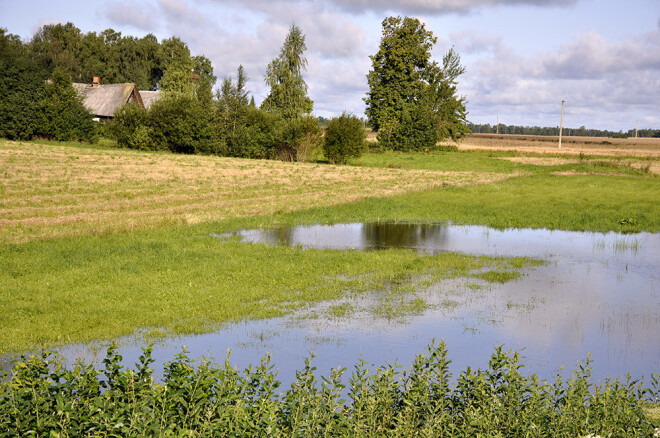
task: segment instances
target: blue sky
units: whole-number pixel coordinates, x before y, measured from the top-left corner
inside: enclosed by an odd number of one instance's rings
[[[660,128],[660,0],[650,0],[265,0],[86,0],[0,0],[0,26],[28,41],[43,24],[71,21],[84,32],[99,32],[110,27],[125,35],[142,36],[151,32],[161,39],[176,35],[186,41],[194,54],[203,54],[212,60],[217,77],[234,75],[239,64],[243,64],[251,80],[247,85],[259,103],[267,93],[263,80],[267,64],[278,52],[289,26],[294,22],[302,28],[307,37],[309,66],[305,74],[316,115],[329,116],[347,111],[362,115],[364,110],[363,98],[367,90],[366,75],[370,67],[369,55],[376,53],[380,41],[382,20],[389,15],[416,16],[439,38],[433,55],[438,61],[451,45],[459,52],[467,71],[460,79],[459,90],[468,100],[469,121],[495,124],[497,116],[503,124],[558,126],[562,98],[566,100],[564,126],[620,130],[633,129],[638,119],[640,128]]]

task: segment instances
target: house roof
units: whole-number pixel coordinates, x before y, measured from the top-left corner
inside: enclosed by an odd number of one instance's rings
[[[116,109],[130,102],[135,101],[139,106],[144,106],[139,92],[134,83],[106,84],[95,87],[91,84],[77,83],[73,83],[74,87],[83,98],[83,105],[87,108],[95,115],[99,117],[113,117]]]
[[[143,104],[146,109],[149,109],[153,103],[157,101],[162,97],[159,91],[150,91],[140,90],[139,92],[141,96]]]

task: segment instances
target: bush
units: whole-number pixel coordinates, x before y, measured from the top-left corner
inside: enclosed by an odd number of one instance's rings
[[[333,118],[328,124],[325,135],[325,139],[323,147],[325,156],[331,163],[345,164],[349,158],[357,158],[362,154],[365,148],[366,134],[361,121],[356,116],[343,113],[341,116]]]
[[[281,119],[276,129],[275,150],[275,158],[285,161],[314,161],[318,156],[323,139],[323,132],[316,117],[309,116],[302,116],[302,117],[291,119]]]
[[[195,97],[186,95],[174,95],[165,97],[154,103],[149,112],[149,124],[153,131],[149,134],[155,144],[155,149],[167,149],[173,152],[191,154],[197,153],[216,154],[220,152],[221,144],[214,138],[210,114],[207,110]]]
[[[392,119],[383,123],[378,134],[378,140],[384,149],[403,151],[416,151],[432,149],[435,147],[440,138],[439,125],[439,120],[428,105],[417,104],[419,105],[409,105],[407,109],[402,110],[400,119]]]
[[[658,401],[658,374],[653,374],[651,387],[638,380],[608,380],[604,383],[593,383],[590,362],[581,364],[566,381],[559,376],[550,383],[522,373],[518,355],[496,347],[486,370],[468,368],[452,380],[446,345],[431,343],[425,353],[416,356],[410,369],[403,371],[395,363],[369,369],[363,361],[356,364],[347,385],[343,383],[345,368],[332,369],[327,377],[317,377],[311,359],[307,359],[289,389],[281,389],[274,367],[267,356],[256,366],[250,366],[241,373],[226,360],[223,366],[204,361],[196,364],[184,351],[164,365],[163,383],[156,383],[153,376],[151,348],[146,348],[133,369],[124,369],[115,345],[109,348],[101,370],[80,361],[70,370],[47,354],[22,359],[15,364],[11,381],[0,373],[0,436],[230,436],[465,436],[512,437],[653,436],[657,411],[646,413],[647,406]]]
[[[52,80],[46,86],[44,97],[40,103],[40,107],[45,121],[42,129],[38,134],[43,137],[60,141],[84,141],[91,142],[95,141],[96,129],[92,114],[83,106],[81,98],[71,84],[71,78],[64,70],[58,67],[53,73]]]
[[[229,123],[225,122],[221,119],[216,122],[216,127],[221,144],[221,149],[218,153],[226,156],[246,158],[275,158],[274,147],[275,139],[276,135],[275,131],[279,118],[273,114],[251,106],[246,106],[242,117],[234,123]]]
[[[153,150],[157,149],[157,145],[153,140],[153,130],[149,125],[149,115],[146,109],[135,104],[128,104],[118,109],[115,113],[113,120],[107,124],[107,129],[120,147],[143,150]]]

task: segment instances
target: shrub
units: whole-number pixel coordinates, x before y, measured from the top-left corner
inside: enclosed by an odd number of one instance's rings
[[[302,116],[302,117],[290,119],[281,119],[276,129],[275,150],[275,157],[284,161],[312,161],[317,158],[323,139],[323,132],[316,117],[309,116]]]
[[[157,149],[157,144],[152,140],[153,130],[148,124],[149,122],[148,110],[135,104],[128,104],[118,109],[115,113],[113,120],[107,124],[107,129],[116,141],[119,146],[133,149],[146,150],[153,150]]]
[[[328,124],[325,135],[324,148],[325,157],[332,163],[345,164],[349,158],[357,158],[362,154],[365,148],[366,134],[361,122],[356,116],[343,113],[341,116],[333,118]]]
[[[384,149],[403,151],[416,151],[430,149],[435,147],[440,138],[440,134],[438,126],[439,120],[428,105],[417,104],[419,105],[410,105],[401,111],[399,119],[391,119],[382,123],[381,128],[378,134],[378,140]]]
[[[216,127],[222,146],[219,154],[233,157],[250,158],[275,158],[274,147],[275,139],[276,135],[275,131],[279,118],[273,114],[251,106],[246,106],[244,114],[236,123],[230,126],[221,120],[216,120]]]
[[[58,67],[53,73],[52,79],[46,86],[44,97],[39,105],[45,120],[42,130],[38,134],[43,137],[60,141],[70,141],[75,140],[91,142],[95,140],[96,131],[93,116],[83,105],[81,98],[71,84],[71,78],[64,70]]]
[[[395,363],[369,369],[363,361],[356,364],[347,385],[342,382],[346,368],[333,369],[327,377],[318,378],[311,359],[307,359],[288,390],[280,389],[275,370],[268,357],[240,372],[226,361],[221,366],[205,361],[196,364],[184,351],[164,365],[163,383],[156,383],[153,376],[151,348],[146,348],[133,369],[124,369],[115,345],[110,347],[101,370],[80,361],[70,370],[46,353],[22,359],[15,364],[11,381],[0,373],[0,436],[299,436],[474,436],[507,437],[653,436],[658,410],[646,410],[658,401],[658,374],[653,374],[650,388],[643,381],[608,379],[604,384],[592,382],[590,362],[581,364],[566,381],[560,376],[550,383],[522,373],[518,355],[496,347],[486,370],[468,368],[459,374],[453,383],[445,343],[428,346],[426,353],[416,356],[410,369],[403,372]]]
[[[154,103],[149,112],[149,124],[153,131],[150,135],[154,141],[156,149],[167,149],[173,152],[191,154],[198,153],[217,154],[220,150],[220,143],[214,138],[211,120],[211,115],[195,97],[181,94],[182,95],[173,95],[165,97]]]

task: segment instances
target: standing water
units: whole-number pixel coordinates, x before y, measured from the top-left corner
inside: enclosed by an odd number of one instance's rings
[[[313,318],[300,316],[229,324],[214,333],[168,339],[154,347],[155,369],[163,369],[159,364],[172,359],[184,344],[194,358],[204,356],[216,361],[224,360],[228,350],[232,350],[231,363],[240,368],[257,363],[265,353],[271,356],[283,382],[291,381],[311,351],[315,354],[314,364],[323,375],[336,366],[352,367],[359,358],[377,366],[389,362],[408,367],[415,354],[422,353],[432,338],[446,341],[454,375],[469,366],[486,368],[494,346],[501,345],[520,352],[527,372],[551,380],[561,368],[572,370],[590,355],[593,360],[593,376],[598,379],[623,377],[627,372],[638,378],[660,371],[660,234],[643,233],[630,235],[522,229],[498,230],[480,226],[461,226],[441,224],[355,224],[303,226],[265,230],[245,230],[229,235],[213,235],[222,239],[232,235],[241,237],[245,242],[332,249],[376,250],[384,248],[410,248],[426,253],[453,251],[477,255],[534,257],[546,260],[548,264],[528,269],[520,279],[502,284],[493,284],[473,279],[456,279],[441,281],[418,293],[431,305],[427,310],[401,318],[384,319],[359,310],[344,317],[333,317],[322,309],[339,303],[324,303]],[[64,358],[92,357],[95,345],[77,345],[63,348],[59,352]],[[141,351],[134,343],[124,342],[120,350],[129,366],[135,362]],[[375,290],[372,295],[354,299],[367,304],[379,294]]]

